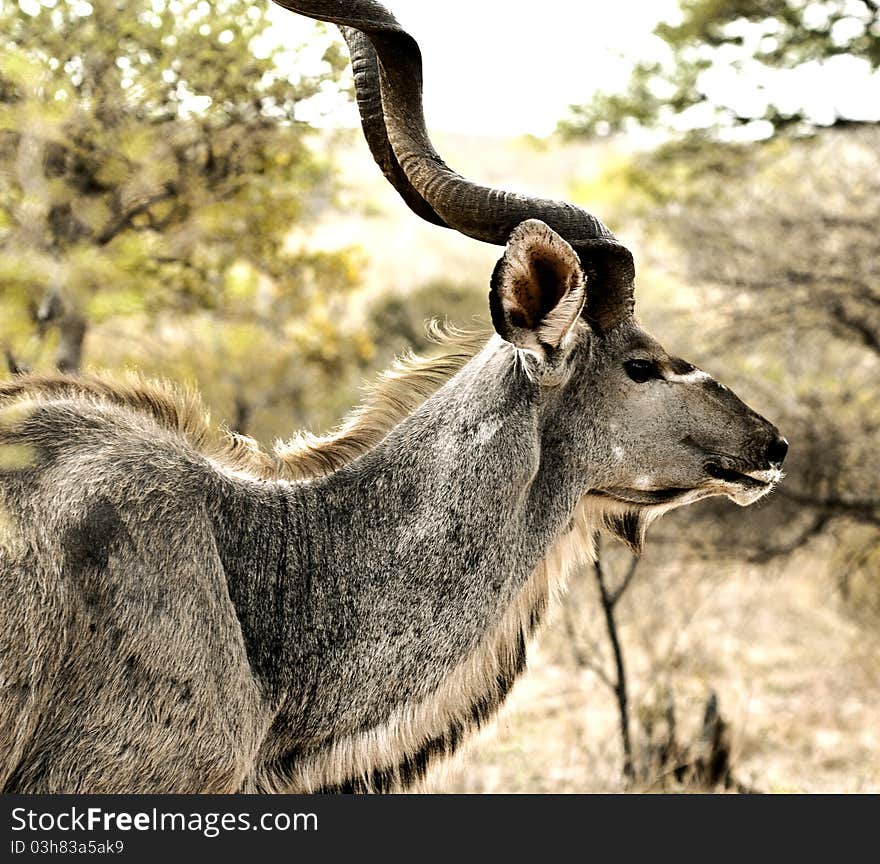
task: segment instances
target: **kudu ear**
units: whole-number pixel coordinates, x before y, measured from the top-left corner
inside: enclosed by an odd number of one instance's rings
[[[632,254],[625,246],[612,239],[594,239],[577,244],[577,251],[587,282],[587,301],[584,307],[583,314],[593,330],[601,334],[612,329],[623,321],[632,316],[634,308],[634,286],[635,268]]]
[[[557,348],[572,328],[584,308],[585,298],[585,278],[577,255],[569,243],[544,223],[534,218],[520,223],[510,236],[504,254],[495,266],[490,285],[490,309],[493,325],[500,336],[517,347],[537,351],[542,357],[548,348]]]

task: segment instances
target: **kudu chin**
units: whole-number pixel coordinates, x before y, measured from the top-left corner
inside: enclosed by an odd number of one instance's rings
[[[639,550],[648,523],[668,509],[719,493],[747,505],[779,481],[787,444],[774,427],[707,374],[665,351],[633,319],[633,257],[599,220],[577,207],[483,188],[450,171],[430,145],[421,111],[421,65],[416,43],[372,0],[283,0],[282,6],[338,25],[350,47],[364,132],[378,164],[412,210],[430,222],[506,248],[490,279],[491,335],[453,333],[434,359],[406,358],[338,429],[321,439],[303,434],[273,452],[210,427],[196,398],[168,385],[104,377],[20,376],[0,385],[0,789],[7,792],[90,792],[383,791],[407,788],[492,716],[526,666],[526,648],[573,563],[590,558],[593,531],[604,529]]]

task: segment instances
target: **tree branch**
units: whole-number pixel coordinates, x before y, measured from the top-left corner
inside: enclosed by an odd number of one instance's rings
[[[588,654],[581,650],[570,606],[566,604],[564,610],[564,619],[566,630],[573,656],[576,665],[589,670],[605,685],[614,692],[615,684],[602,666],[593,660]]]
[[[839,516],[844,516],[872,524],[880,524],[880,501],[868,499],[852,500],[826,496],[821,498],[805,495],[781,486],[777,491],[778,494],[794,502],[811,509],[820,511],[830,517]]]
[[[840,302],[831,302],[828,310],[835,320],[859,336],[861,343],[875,353],[880,355],[880,335],[863,319],[854,317],[848,313]]]
[[[820,513],[801,531],[791,540],[785,543],[760,549],[749,556],[749,560],[758,563],[765,563],[775,558],[788,555],[805,545],[808,541],[822,532],[831,520],[831,515],[827,513]]]
[[[615,607],[629,586],[634,576],[639,563],[641,559],[637,555],[633,554],[631,558],[629,566],[626,573],[618,586],[612,593],[610,597],[611,605]]]
[[[173,197],[177,194],[176,186],[172,183],[166,183],[162,190],[146,198],[138,204],[114,217],[94,240],[100,246],[106,245],[110,242],[129,225],[132,219],[139,215],[144,213],[157,204]]]
[[[614,689],[618,704],[620,729],[623,751],[623,774],[629,781],[635,777],[630,733],[627,682],[623,654],[614,613],[616,602],[608,588],[601,558],[600,540],[597,532],[595,539],[596,557],[594,563],[594,572],[598,586],[608,634],[613,652],[616,674]],[[634,572],[635,567],[629,569]]]

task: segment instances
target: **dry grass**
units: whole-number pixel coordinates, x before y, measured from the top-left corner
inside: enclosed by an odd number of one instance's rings
[[[663,567],[660,550],[649,550],[644,567],[625,602],[621,628],[630,669],[635,737],[639,743],[638,705],[650,704],[660,681],[675,692],[681,737],[697,736],[707,691],[714,688],[732,732],[734,769],[738,779],[754,789],[771,792],[879,792],[880,781],[880,635],[853,620],[831,590],[822,555],[799,554],[774,574],[754,567]],[[559,615],[531,655],[530,671],[516,689],[495,730],[487,731],[444,775],[434,778],[432,790],[452,792],[603,792],[624,790],[615,703],[609,691],[591,672],[576,667]],[[574,585],[571,600],[577,604],[585,632],[602,617],[588,583]]]

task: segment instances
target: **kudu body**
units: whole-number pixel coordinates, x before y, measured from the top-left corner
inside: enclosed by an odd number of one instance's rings
[[[408,787],[494,713],[525,666],[526,649],[570,563],[589,556],[592,532],[604,529],[640,549],[646,525],[667,509],[718,493],[749,504],[778,481],[786,444],[773,427],[704,373],[665,352],[632,318],[632,258],[600,222],[574,207],[485,191],[448,170],[430,148],[421,118],[418,55],[413,42],[375,2],[285,2],[281,5],[339,24],[351,48],[365,132],[378,162],[412,209],[429,220],[507,247],[491,279],[490,309],[496,334],[396,371],[345,425],[325,439],[301,439],[268,455],[248,441],[212,434],[196,401],[165,386],[97,379],[18,377],[0,388],[0,789],[11,792],[381,791]]]

